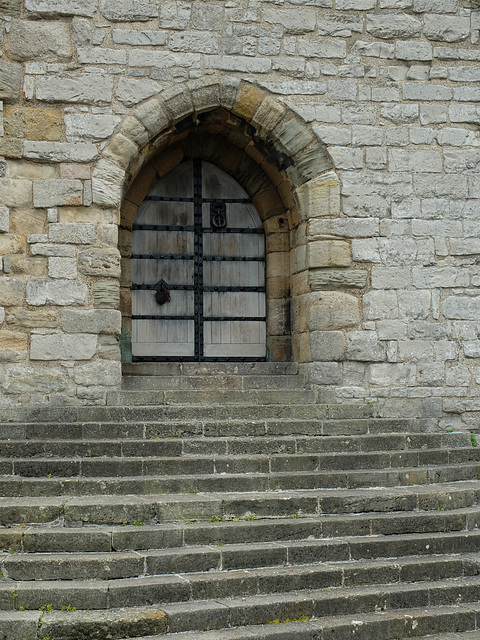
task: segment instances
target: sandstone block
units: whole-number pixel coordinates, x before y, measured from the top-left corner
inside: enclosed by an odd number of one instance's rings
[[[109,280],[95,282],[93,286],[94,308],[108,309],[109,308],[118,309],[120,304],[120,287],[118,281]]]
[[[50,102],[61,102],[94,104],[102,104],[111,102],[113,95],[113,77],[107,74],[91,73],[80,75],[62,75],[38,77],[36,81],[36,96],[38,100]],[[1,89],[1,65],[0,67],[0,91]]]
[[[33,199],[34,207],[39,208],[47,208],[66,205],[83,205],[83,183],[79,180],[72,180],[58,179],[56,180],[35,180],[33,183]]]
[[[115,94],[119,101],[128,106],[132,106],[149,98],[159,93],[162,88],[160,84],[155,81],[148,78],[129,78],[121,77]]]
[[[73,52],[70,30],[67,24],[59,21],[51,22],[43,22],[20,20],[14,20],[7,38],[5,40],[5,49],[10,58],[22,62],[40,60],[44,62],[57,62],[71,59]]]
[[[31,278],[28,282],[26,296],[27,304],[34,306],[41,306],[48,304],[61,306],[76,305],[74,306],[86,304],[88,297],[88,289],[86,285],[78,281],[62,280],[47,280],[40,278]]]
[[[73,162],[85,163],[94,160],[98,154],[97,148],[94,144],[74,142],[69,143],[57,142],[40,142],[28,140],[24,142],[24,156],[31,159],[54,163]]]
[[[95,355],[97,344],[97,336],[90,334],[74,334],[70,335],[58,334],[32,334],[31,338],[30,355],[31,360],[59,360],[66,361],[89,360]]]
[[[323,292],[321,293],[313,293],[307,295],[306,313],[306,320],[308,328],[312,331],[336,330],[355,327],[360,323],[359,305],[359,301],[353,296],[346,294],[334,292]]]
[[[16,17],[20,15],[22,4],[22,0],[0,0],[0,13],[7,15]]]
[[[85,386],[120,386],[122,374],[121,372],[121,362],[107,361],[104,360],[83,365],[77,365],[74,369],[74,378],[76,383]]]
[[[16,329],[19,328],[35,329],[42,328],[55,328],[59,325],[57,310],[45,309],[37,309],[34,311],[30,311],[16,308],[18,309],[9,309],[6,316],[7,324]]]
[[[48,258],[48,275],[53,278],[77,279],[77,262],[75,258],[55,257]]]
[[[307,246],[307,268],[338,267],[347,267],[351,265],[351,258],[350,247],[347,242],[336,240],[322,240],[311,242]]]
[[[9,331],[3,330],[5,331],[0,331],[0,362],[17,362],[25,359],[28,348],[28,335],[17,332]]]
[[[81,16],[93,17],[98,5],[98,0],[25,0],[25,8],[28,16],[43,17]]]
[[[92,175],[92,184],[93,202],[99,205],[109,207],[119,207],[121,203],[122,189],[123,186],[124,172],[121,168],[107,160],[102,159],[98,163]]]
[[[7,262],[6,262],[9,258],[9,254],[14,254],[23,253],[25,250],[25,241],[24,237],[19,234],[0,234],[0,255],[5,255],[4,262],[4,270],[7,271],[6,266]]]
[[[158,10],[156,0],[135,0],[135,3],[128,0],[100,0],[100,11],[106,18],[112,21],[147,21],[158,16]]]
[[[109,277],[116,278],[120,277],[120,252],[116,249],[91,249],[79,252],[78,262],[78,266],[80,273],[90,276],[101,277]]]
[[[119,335],[121,331],[121,315],[120,311],[108,309],[79,310],[67,309],[61,313],[61,328],[67,333],[87,333],[102,334]]]
[[[0,278],[0,305],[5,307],[12,306],[20,306],[23,304],[25,297],[25,283],[21,280],[17,278],[4,276]]]
[[[3,100],[7,102],[13,102],[20,99],[22,88],[22,78],[23,70],[22,65],[16,62],[11,62],[3,60],[0,60],[0,100]]]
[[[63,135],[63,122],[61,110],[54,108],[47,108],[38,106],[34,107],[6,106],[4,110],[4,117],[5,135],[17,138],[24,138],[28,140],[48,140],[53,141],[60,140]]]
[[[66,386],[66,378],[65,373],[62,369],[56,368],[50,368],[34,367],[26,365],[12,365],[7,368],[1,379],[0,385],[4,392],[8,394],[24,394],[37,393],[41,394],[58,393],[65,390]]]
[[[366,286],[368,278],[368,272],[364,270],[344,269],[322,269],[311,271],[308,276],[308,281],[312,291],[347,289],[360,289]]]
[[[340,361],[344,359],[345,353],[345,340],[343,332],[337,331],[314,331],[309,334],[311,357],[313,361]]]
[[[29,180],[4,178],[0,178],[0,202],[2,206],[11,207],[27,207],[32,204],[32,182]]]

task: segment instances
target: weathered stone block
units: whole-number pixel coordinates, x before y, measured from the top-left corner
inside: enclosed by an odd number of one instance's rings
[[[62,113],[60,109],[37,106],[35,107],[11,106],[6,106],[4,110],[4,117],[5,135],[17,138],[24,138],[28,140],[46,140],[53,141],[60,140],[63,135],[63,122]]]
[[[321,240],[312,242],[307,245],[307,268],[340,267],[346,267],[351,266],[351,258],[350,247],[347,242],[336,240]]]
[[[32,182],[28,180],[4,178],[0,178],[0,201],[3,206],[12,207],[27,207],[32,204]]]
[[[314,9],[301,8],[302,10],[293,12],[287,9],[281,9],[276,7],[262,10],[263,19],[268,23],[275,24],[280,24],[285,28],[286,32],[298,35],[307,33],[315,30],[316,24],[316,14]]]
[[[371,14],[367,16],[367,20],[366,31],[376,37],[384,39],[396,39],[418,37],[421,33],[422,24],[419,20],[407,14],[399,12],[400,13],[380,13],[376,15]]]
[[[339,361],[344,359],[345,353],[345,338],[343,332],[337,331],[314,331],[310,333],[310,347],[311,357],[313,361]]]
[[[121,199],[124,175],[124,171],[121,168],[107,160],[102,159],[98,163],[92,175],[92,188],[93,202],[99,205],[109,207],[119,207],[121,203]]]
[[[158,10],[156,0],[136,0],[133,3],[129,0],[100,0],[100,11],[106,18],[112,21],[147,21],[154,17],[158,17]]]
[[[23,67],[19,63],[0,60],[0,100],[4,100],[7,102],[12,102],[20,99],[22,88],[22,81]]]
[[[8,309],[6,317],[7,324],[10,325],[16,329],[21,328],[33,329],[38,328],[56,328],[58,325],[58,316],[56,310],[46,309],[37,309],[34,311],[28,311],[24,309],[17,309]]]
[[[81,181],[77,180],[72,180],[58,179],[56,180],[37,180],[33,182],[33,199],[34,207],[41,208],[46,208],[67,205],[83,205],[83,185]]]
[[[61,163],[66,162],[76,162],[83,163],[92,161],[97,157],[98,152],[95,144],[84,143],[43,142],[31,141],[24,141],[24,157],[32,159],[47,162]]]
[[[43,22],[19,20],[14,20],[7,38],[5,40],[5,49],[10,58],[22,62],[33,60],[42,60],[42,62],[55,62],[69,60],[73,54],[73,49],[69,27],[66,23],[58,21],[54,22]]]
[[[93,104],[102,104],[111,102],[113,95],[113,77],[106,74],[89,73],[81,75],[62,75],[38,77],[36,81],[36,96],[38,100],[50,102],[63,102]],[[1,96],[1,63],[0,64],[0,98]]]
[[[92,244],[95,240],[95,225],[91,223],[53,223],[49,225],[49,238],[51,242],[71,244]]]
[[[367,331],[355,331],[348,332],[346,336],[349,342],[346,354],[348,360],[370,362],[381,362],[385,360],[386,354],[386,345],[378,340],[376,333]]]
[[[110,361],[105,361],[94,362],[83,365],[77,365],[74,369],[74,378],[76,383],[85,386],[120,386],[122,375],[120,362]]]
[[[0,233],[8,233],[10,228],[10,212],[8,208],[6,207],[0,207]]]
[[[380,291],[375,291],[369,292],[363,296],[363,306],[365,319],[371,320],[398,319],[398,304],[397,293],[393,291],[378,290]]]
[[[133,29],[113,29],[112,34],[113,43],[118,44],[134,46],[148,46],[153,47],[165,45],[167,43],[168,31],[141,30],[141,31]]]
[[[73,305],[82,305],[86,303],[88,298],[88,289],[86,285],[80,282],[67,280],[46,280],[39,278],[31,278],[27,284],[27,291],[26,296],[27,304],[34,306],[41,306],[46,304],[50,304],[62,306]]]
[[[28,16],[43,17],[81,16],[93,17],[98,5],[98,0],[25,0],[25,8]]]
[[[7,15],[16,17],[20,15],[22,4],[22,0],[0,0],[0,13]]]
[[[95,355],[97,344],[97,336],[90,334],[76,334],[72,335],[56,334],[37,334],[33,333],[31,337],[30,358],[33,360],[62,360],[66,361],[89,360]]]
[[[61,315],[61,328],[67,333],[82,333],[109,334],[116,335],[121,333],[121,315],[120,311],[108,309],[78,310],[67,309],[63,311]]]
[[[25,283],[21,280],[17,278],[4,276],[0,278],[0,304],[3,306],[20,306],[23,304],[25,297]]]
[[[26,394],[37,393],[41,394],[58,393],[65,390],[66,386],[66,377],[65,372],[58,368],[46,368],[34,367],[26,365],[12,365],[7,368],[0,382],[0,386],[6,394]]]
[[[424,26],[423,33],[429,39],[437,41],[450,42],[457,42],[465,40],[470,36],[470,19],[467,17],[456,17],[437,14],[427,14],[424,18]]]
[[[113,280],[107,280],[93,283],[93,288],[94,304],[95,308],[109,308],[118,309],[120,304],[120,287],[118,282]]]
[[[100,277],[109,277],[116,278],[120,277],[120,252],[116,249],[89,249],[91,250],[81,251],[78,258],[79,272],[85,275]]]
[[[68,245],[51,244],[43,243],[36,243],[32,244],[30,248],[32,255],[38,255],[50,257],[50,256],[65,257],[74,258],[76,254],[76,250],[74,246]]]
[[[324,292],[322,293],[313,293],[307,295],[306,314],[306,320],[308,328],[312,331],[316,331],[335,330],[354,327],[358,325],[360,321],[359,306],[359,301],[353,296],[346,294],[334,292]]]
[[[416,369],[414,365],[403,363],[387,363],[383,364],[376,364],[370,365],[368,375],[370,383],[379,386],[395,386],[400,385],[413,386],[415,383],[415,379]]]
[[[122,50],[93,47],[78,47],[77,52],[78,62],[82,64],[109,65],[125,65],[127,61],[127,52]]]
[[[448,296],[443,303],[443,312],[446,318],[452,319],[471,320],[478,320],[480,309],[480,297],[478,296],[471,297],[461,296]]]
[[[342,383],[342,373],[341,364],[334,362],[312,362],[309,366],[309,378],[312,384],[323,385],[337,385]]]
[[[368,272],[365,270],[343,269],[319,269],[321,270],[311,271],[308,275],[308,281],[312,291],[344,289],[360,289],[366,286],[368,278]]]
[[[159,93],[162,88],[160,84],[153,80],[148,78],[129,78],[121,77],[115,94],[119,101],[128,106],[132,106],[149,98]]]

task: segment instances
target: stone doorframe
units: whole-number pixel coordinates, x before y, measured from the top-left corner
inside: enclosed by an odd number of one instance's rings
[[[344,328],[341,317],[337,328],[335,314],[349,315],[347,327],[359,324],[358,299],[343,293],[340,306],[334,297],[340,273],[351,264],[350,245],[325,233],[319,219],[332,219],[340,216],[340,184],[324,146],[305,122],[273,95],[249,82],[233,78],[211,78],[177,85],[144,102],[128,115],[110,141],[95,169],[92,182],[94,203],[104,207],[121,206],[119,247],[122,255],[121,306],[124,323],[122,342],[124,361],[128,361],[129,330],[131,325],[130,268],[131,228],[138,208],[152,184],[186,158],[197,157],[213,162],[235,178],[252,198],[264,224],[267,241],[267,343],[271,360],[294,360],[302,364],[326,359],[315,354],[317,340],[310,334]]]

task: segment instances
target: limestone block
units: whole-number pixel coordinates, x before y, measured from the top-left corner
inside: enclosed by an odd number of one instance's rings
[[[25,251],[25,238],[19,234],[0,234],[0,255],[9,256],[9,254],[14,254],[21,253]],[[6,271],[6,262],[7,256],[4,260],[4,270]]]
[[[480,358],[480,341],[476,340],[475,341],[471,341],[463,343],[464,354],[466,358]]]
[[[15,16],[15,17],[20,15],[22,4],[22,0],[0,0],[0,13],[3,13],[4,15]]]
[[[22,90],[22,85],[23,69],[22,65],[16,62],[11,62],[3,60],[0,60],[0,99],[9,102],[19,101]]]
[[[28,336],[19,332],[7,331],[0,331],[0,362],[18,362],[25,359],[28,348]]]
[[[23,138],[29,140],[43,140],[56,141],[61,139],[63,135],[63,117],[61,109],[38,106],[34,107],[14,106],[6,106],[4,110],[4,116],[5,134],[17,138]]]
[[[357,40],[352,48],[352,53],[355,55],[360,55],[368,57],[373,57],[389,59],[394,58],[395,45],[381,42],[366,42],[359,40]]]
[[[98,0],[25,0],[25,6],[27,15],[37,17],[51,17],[74,16],[82,16],[93,17],[98,5]]]
[[[162,88],[158,82],[148,78],[139,78],[121,77],[119,81],[115,95],[119,101],[129,107],[137,104],[159,93]]]
[[[74,371],[74,378],[76,383],[85,386],[119,386],[121,383],[122,372],[121,371],[121,363],[113,361],[104,361],[106,360],[75,366]]]
[[[381,362],[385,360],[386,356],[386,348],[385,343],[380,342],[375,332],[365,331],[353,331],[347,333],[346,337],[349,342],[347,348],[346,357],[348,360],[368,362]]]
[[[69,60],[73,54],[73,49],[70,30],[66,22],[57,21],[53,22],[47,22],[19,20],[14,20],[7,38],[5,40],[5,50],[10,58],[21,62],[41,60],[43,62],[57,62]]]
[[[61,329],[67,333],[84,333],[105,334],[118,335],[121,331],[121,315],[120,311],[108,309],[79,310],[67,309],[61,313]]]
[[[298,35],[304,34],[315,30],[316,24],[316,14],[314,9],[304,8],[299,11],[294,11],[287,9],[280,9],[277,7],[262,10],[262,17],[267,23],[274,24],[278,24],[282,25],[287,33]]]
[[[217,79],[216,81],[209,80],[205,81],[203,80],[191,84],[190,89],[193,103],[195,110],[197,113],[218,107],[221,103],[220,94],[221,86]]]
[[[443,312],[446,318],[452,319],[469,320],[478,320],[480,311],[480,296],[467,297],[465,296],[448,296],[443,303]]]
[[[437,14],[427,14],[424,18],[424,27],[423,32],[426,37],[431,40],[447,42],[459,42],[467,39],[470,35],[470,19],[467,17],[448,16]]]
[[[458,9],[458,0],[414,0],[413,9],[415,12],[424,13],[428,12],[441,14],[446,13],[456,13]]]
[[[82,305],[86,303],[88,298],[88,289],[86,285],[78,281],[62,280],[48,280],[40,278],[31,278],[28,282],[26,296],[27,304],[34,306],[42,306],[46,304],[51,304],[61,306],[76,305]]]
[[[112,21],[146,21],[159,16],[156,0],[135,0],[135,3],[130,0],[100,0],[100,11],[106,18]]]
[[[85,163],[93,160],[99,155],[95,144],[75,142],[48,142],[28,141],[24,141],[24,155],[26,158],[54,163],[73,162]]]
[[[320,270],[311,271],[308,276],[308,281],[312,291],[332,290],[343,289],[360,289],[366,286],[368,278],[368,272],[365,270],[343,269],[318,269]]]
[[[430,84],[411,82],[404,82],[402,90],[404,100],[425,101],[449,101],[452,97],[452,90],[450,87],[436,84]],[[426,110],[431,108],[431,105],[427,105]]]
[[[87,74],[78,75],[68,74],[70,75],[40,76],[36,79],[36,96],[38,100],[50,102],[61,102],[95,104],[103,104],[112,102],[113,92],[113,78],[111,75],[96,73],[89,73]],[[0,89],[1,87],[1,76],[0,78]]]
[[[5,307],[12,306],[20,306],[23,304],[25,297],[25,283],[18,278],[1,276],[0,279],[0,305]]]
[[[56,180],[35,180],[33,183],[33,199],[34,207],[39,208],[47,208],[66,205],[83,205],[83,183],[79,180],[72,180],[58,179]]]
[[[351,265],[351,258],[350,247],[347,242],[336,240],[321,240],[312,242],[307,245],[307,268],[338,267],[347,267]]]
[[[471,383],[472,377],[471,373],[468,367],[464,364],[458,364],[454,365],[447,369],[446,373],[446,377],[445,381],[447,386],[459,387],[466,386],[468,387]]]
[[[411,270],[407,268],[389,267],[372,267],[371,276],[372,288],[377,289],[401,289],[411,284],[412,279],[411,276]]]
[[[337,330],[347,328],[352,328],[358,325],[360,321],[359,302],[356,298],[348,294],[333,292],[324,292],[307,294],[306,299],[306,317],[307,327],[312,331]]]
[[[129,53],[129,62],[130,66],[141,67],[155,67],[163,69],[175,67],[199,69],[201,65],[201,55],[196,53],[179,53],[167,51],[156,51],[134,50]]]
[[[340,364],[335,362],[330,363],[328,362],[312,362],[309,366],[309,379],[312,384],[323,385],[338,385],[342,383],[342,370]]]
[[[53,278],[77,279],[77,262],[75,258],[55,257],[48,258],[48,275]]]
[[[413,283],[415,287],[420,288],[429,289],[449,287],[468,287],[469,283],[469,275],[463,268],[452,266],[445,267],[415,267],[412,269]]]
[[[115,360],[120,361],[121,356],[118,338],[110,335],[103,334],[98,336],[98,343],[97,347],[98,357],[102,359],[109,360]]]
[[[381,116],[397,125],[410,124],[418,120],[419,114],[419,107],[415,104],[383,104],[381,110]]]
[[[95,240],[95,225],[92,223],[51,223],[49,226],[49,237],[50,241],[55,243],[76,244],[92,244]]]
[[[344,359],[345,353],[345,338],[343,332],[337,331],[314,331],[309,334],[311,357],[313,361],[340,361]]]
[[[97,281],[93,285],[94,308],[109,308],[118,309],[120,304],[120,287],[118,281],[112,280]]]
[[[127,55],[126,51],[114,49],[93,47],[78,47],[77,52],[78,62],[82,64],[109,65],[125,65],[127,61]]]
[[[242,56],[210,55],[204,55],[204,65],[206,69],[214,69],[228,71],[232,72],[236,71],[246,73],[269,73],[272,67],[272,63],[270,59],[257,57]],[[185,56],[189,55],[193,56],[194,54],[182,54]]]
[[[431,314],[431,295],[430,291],[398,291],[398,299],[399,315],[402,318],[417,319],[425,319]]]
[[[115,128],[121,121],[120,116],[108,115],[75,114],[73,115],[65,115],[66,135],[68,140],[75,143],[84,142],[94,143],[99,142],[111,136]]]
[[[5,320],[6,315],[5,313],[5,309],[4,307],[0,307],[0,324],[3,324]]]
[[[182,31],[171,35],[169,42],[170,48],[172,51],[205,53],[210,54],[218,53],[219,49],[218,40],[218,36],[210,31]]]
[[[109,161],[102,159],[97,164],[92,176],[92,182],[93,202],[99,205],[109,207],[119,207],[121,203],[122,190],[124,177],[124,172],[121,168]]]
[[[167,0],[161,4],[160,15],[160,26],[163,28],[184,30],[189,27],[192,6],[191,2],[170,0]]]
[[[442,170],[442,158],[440,153],[432,150],[416,150],[390,149],[389,152],[390,171],[410,172],[415,173],[420,166],[424,172],[429,173],[440,173]]]
[[[395,57],[400,60],[417,61],[428,61],[432,60],[433,56],[432,46],[428,43],[423,42],[401,41],[396,42],[396,52]]]
[[[363,297],[363,304],[364,316],[366,320],[376,320],[395,319],[399,317],[398,312],[398,303],[397,294],[395,291],[383,290],[367,292]]]
[[[151,46],[149,47],[163,46],[167,44],[168,32],[166,31],[143,30],[127,29],[112,29],[112,38],[114,43],[118,44],[134,46]]]
[[[367,16],[366,30],[373,36],[384,39],[396,39],[417,37],[420,36],[422,26],[420,21],[409,15],[401,12],[388,14],[383,12],[376,15],[372,14]]]
[[[69,245],[65,245],[44,243],[36,243],[32,244],[30,248],[32,255],[38,255],[50,257],[50,256],[63,257],[74,258],[76,254],[76,250],[74,246]]]
[[[0,233],[8,233],[10,228],[10,212],[8,208],[6,207],[0,206]]]
[[[31,337],[30,356],[31,360],[59,360],[66,361],[89,360],[95,355],[97,344],[97,336],[90,334],[72,334],[68,335],[60,334],[38,334],[34,333]]]
[[[120,252],[116,249],[91,249],[79,252],[78,262],[78,266],[80,273],[90,276],[101,277],[109,277],[116,278],[120,277]]]
[[[415,366],[411,364],[401,363],[386,363],[384,364],[373,364],[369,366],[368,373],[369,382],[374,385],[387,387],[400,385],[413,386],[415,383]]]
[[[7,367],[0,381],[0,386],[6,394],[26,394],[37,393],[41,394],[58,393],[65,390],[66,386],[66,376],[64,371],[59,368],[53,368],[34,367],[27,365],[14,365]]]

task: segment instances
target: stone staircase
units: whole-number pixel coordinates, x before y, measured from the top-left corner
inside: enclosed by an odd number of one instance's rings
[[[431,640],[478,640],[480,636],[480,481],[480,450],[466,433],[438,433],[430,420],[390,420],[375,417],[371,405],[323,405],[292,364],[218,364],[145,364],[126,367],[123,391],[110,393],[107,406],[24,409],[5,414],[0,432],[0,640],[103,640],[110,639],[235,640],[395,640],[427,637]]]

